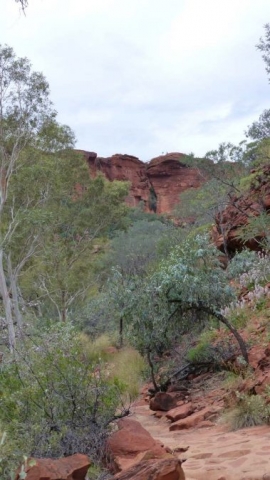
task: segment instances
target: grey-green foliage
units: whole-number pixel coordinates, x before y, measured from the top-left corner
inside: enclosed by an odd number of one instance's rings
[[[248,129],[246,133],[246,135],[254,140],[261,140],[266,139],[270,137],[270,110],[268,109],[263,111],[263,113],[259,116],[259,120],[252,123],[252,125],[248,127]]]
[[[266,67],[267,74],[270,75],[270,24],[268,23],[264,25],[265,31],[265,38],[261,37],[260,39],[260,43],[256,46],[262,53],[262,57],[265,63]]]
[[[251,241],[256,244],[258,249],[263,249],[268,252],[270,248],[270,219],[269,215],[267,211],[263,211],[258,215],[254,216],[248,219],[248,223],[247,223],[239,229],[238,238],[245,244]]]
[[[78,452],[88,454],[94,462],[102,457],[109,424],[114,418],[124,386],[116,379],[110,380],[106,374],[106,365],[98,357],[97,353],[90,348],[70,324],[58,325],[22,342],[17,351],[16,359],[4,362],[1,367],[0,378],[0,420],[1,426],[12,441],[16,455],[55,457],[70,455]]]
[[[239,345],[240,349],[245,361],[248,362],[248,356],[245,343],[239,333],[222,313],[222,309],[236,299],[236,293],[229,283],[224,272],[219,264],[218,253],[217,249],[209,243],[207,236],[199,236],[189,239],[178,247],[174,249],[170,256],[169,260],[162,265],[159,274],[159,292],[165,296],[167,304],[176,308],[184,317],[188,314],[197,313],[203,314],[206,319],[210,316],[214,317],[228,328],[234,336]],[[192,328],[192,321],[189,326]],[[201,320],[201,317],[196,316]]]
[[[216,179],[212,179],[203,184],[200,188],[187,190],[180,195],[180,203],[175,208],[174,213],[178,218],[192,220],[194,224],[200,225],[212,222],[216,215],[225,208],[228,202],[228,187]]]
[[[227,266],[226,274],[229,279],[236,279],[242,274],[248,272],[252,268],[258,263],[258,256],[256,252],[246,249],[245,249],[235,255],[229,263],[228,268]]]
[[[156,273],[148,276],[143,280],[139,278],[133,279],[126,290],[127,305],[126,315],[131,335],[137,341],[141,348],[146,345],[158,346],[175,338],[176,332],[186,331],[194,327],[193,323],[203,318],[199,314],[195,316],[191,313],[205,309],[217,314],[225,305],[230,303],[235,298],[235,294],[228,281],[224,272],[220,267],[217,250],[209,244],[209,238],[199,236],[195,238],[186,240],[172,251],[168,259],[162,262]]]
[[[184,307],[192,306],[197,307],[203,306],[217,312],[235,298],[235,293],[227,281],[226,276],[220,265],[218,257],[218,252],[214,246],[210,244],[208,236],[198,236],[187,240],[173,250],[168,260],[162,264],[158,276],[160,285],[159,290],[165,295],[169,303],[178,303]]]
[[[139,275],[145,274],[150,264],[156,260],[158,256],[158,246],[163,237],[168,237],[174,226],[167,225],[157,220],[150,222],[145,220],[141,220],[134,223],[126,232],[122,232],[111,241],[111,250],[108,256],[109,264],[115,266],[122,272],[124,276]]]
[[[259,140],[268,139],[270,136],[270,110],[266,108],[262,113],[259,118],[259,120],[255,122],[250,126],[248,128],[246,135],[254,140]],[[270,72],[270,24],[268,23],[264,25],[265,31],[265,36],[260,38],[260,43],[255,47],[262,52],[262,57],[265,63],[266,72],[267,72],[269,78]]]
[[[81,317],[81,324],[86,332],[93,333],[114,329],[119,330],[119,325],[120,319],[125,320],[126,314],[126,305],[130,302],[126,293],[134,282],[136,277],[144,277],[150,269],[164,252],[166,241],[175,229],[172,225],[166,224],[158,220],[149,221],[145,219],[136,222],[125,232],[120,232],[111,241],[110,246],[110,250],[103,260],[103,268],[105,272],[106,279],[100,292],[87,302]]]
[[[220,144],[218,148],[215,150],[208,151],[205,155],[206,158],[211,160],[215,163],[217,163],[221,164],[225,162],[238,162],[242,160],[243,155],[245,148],[245,141],[241,142],[240,143],[240,144],[236,146],[229,142],[227,143],[224,142]]]
[[[195,189],[189,189],[183,192],[180,196],[180,201],[174,210],[174,214],[177,218],[200,225],[212,222],[216,219],[217,215],[221,215],[227,204],[231,195],[235,194],[238,190],[241,176],[247,171],[243,159],[243,153],[246,147],[242,142],[238,147],[228,144],[221,144],[218,149],[207,153],[204,159],[189,159],[188,165],[193,166],[199,169],[201,176],[202,185]]]

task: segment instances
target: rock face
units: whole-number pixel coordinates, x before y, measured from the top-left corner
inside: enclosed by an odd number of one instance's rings
[[[252,177],[250,187],[246,192],[241,195],[231,197],[230,202],[223,212],[216,217],[216,224],[212,233],[214,242],[219,249],[224,252],[224,244],[226,244],[229,253],[233,253],[243,248],[243,243],[238,237],[241,227],[246,226],[251,218],[259,215],[264,212],[269,213],[270,209],[270,164],[251,172]],[[249,240],[244,244],[249,248],[253,250],[260,250],[259,242],[263,237],[263,231],[262,235],[256,239]]]
[[[90,152],[80,151],[85,157],[88,163],[92,178],[99,172],[103,173],[110,182],[114,180],[127,181],[130,183],[130,191],[126,201],[129,206],[134,207],[142,203],[146,212],[166,213],[170,213],[178,202],[180,193],[190,188],[197,188],[203,183],[203,179],[198,168],[190,168],[180,161],[184,156],[182,153],[170,153],[157,157],[146,164],[134,156],[128,155],[116,154],[108,158],[98,157],[96,153]]]
[[[25,480],[84,480],[91,463],[86,455],[76,454],[71,456],[54,460],[48,458],[42,459],[29,459],[34,460],[35,464],[32,466],[26,466],[26,474]],[[20,477],[18,472],[16,480],[19,480]]]

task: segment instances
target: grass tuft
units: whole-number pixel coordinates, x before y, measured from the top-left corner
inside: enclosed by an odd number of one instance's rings
[[[249,427],[257,426],[269,423],[270,415],[270,411],[263,397],[259,395],[254,395],[238,394],[238,401],[237,406],[232,409],[223,415],[223,419],[227,424],[228,422],[232,430],[236,430]]]

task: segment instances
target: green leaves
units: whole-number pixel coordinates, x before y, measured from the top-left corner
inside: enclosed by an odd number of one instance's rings
[[[118,379],[109,380],[106,371],[106,364],[96,354],[91,347],[91,343],[85,337],[81,338],[77,331],[69,324],[55,326],[41,334],[33,336],[18,348],[16,362],[3,364],[1,369],[0,378],[3,391],[0,397],[0,419],[6,427],[7,435],[17,439],[18,451],[33,456],[51,456],[55,457],[79,452],[90,454],[93,459],[97,454],[102,454],[103,442],[99,444],[100,452],[95,450],[95,443],[106,437],[108,425],[113,418],[125,387]]]

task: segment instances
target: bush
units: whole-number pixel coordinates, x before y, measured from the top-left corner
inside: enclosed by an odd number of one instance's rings
[[[199,344],[195,347],[190,349],[187,355],[187,358],[189,362],[193,363],[206,362],[211,361],[211,348],[210,344],[204,343],[197,343]]]
[[[80,337],[71,325],[58,325],[39,336],[25,341],[17,351],[16,358],[3,364],[0,374],[0,419],[8,437],[15,443],[18,455],[23,453],[28,456],[47,457],[67,456],[78,452],[88,454],[94,462],[98,462],[105,453],[105,445],[110,423],[114,419],[116,410],[121,403],[121,397],[125,390],[124,385],[115,375],[113,379],[109,378],[105,363],[86,349]],[[123,410],[120,414],[126,414]]]
[[[231,342],[231,339],[224,338],[220,339],[220,333],[215,329],[211,329],[203,331],[196,346],[189,350],[187,356],[187,360],[191,363],[210,363],[217,368],[224,368],[225,364],[233,357],[234,357],[237,351],[237,347],[236,344]]]
[[[238,394],[237,406],[228,413],[225,418],[229,423],[232,429],[233,430],[266,424],[269,423],[270,415],[270,410],[265,401],[263,397],[259,395],[254,395]]]
[[[236,254],[230,262],[227,268],[227,275],[229,279],[235,279],[238,277],[242,274],[247,272],[252,268],[257,266],[258,260],[258,255],[256,252],[245,249],[241,252]]]

